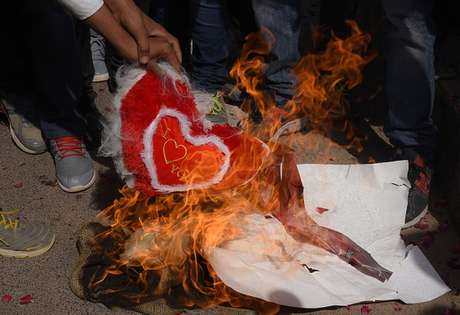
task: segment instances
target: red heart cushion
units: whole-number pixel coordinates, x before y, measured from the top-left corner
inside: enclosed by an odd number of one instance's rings
[[[203,116],[198,112],[194,98],[186,84],[176,81],[174,87],[171,81],[166,81],[151,73],[145,73],[121,99],[119,110],[122,160],[125,170],[133,175],[135,180],[135,188],[149,195],[154,195],[161,192],[185,191],[191,189],[199,189],[211,187],[226,189],[244,183],[254,176],[260,166],[262,160],[268,153],[266,146],[257,139],[241,134],[240,130],[227,125],[215,125],[209,130],[205,130],[202,123]]]

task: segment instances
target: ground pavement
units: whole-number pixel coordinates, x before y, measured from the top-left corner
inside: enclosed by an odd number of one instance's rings
[[[6,126],[0,124],[0,207],[4,209],[21,208],[23,219],[32,222],[45,222],[51,225],[56,234],[56,244],[47,254],[35,258],[22,260],[0,257],[0,298],[10,294],[13,300],[9,302],[0,300],[0,314],[62,315],[67,314],[93,314],[97,315],[136,314],[128,311],[112,311],[104,306],[80,300],[70,291],[68,283],[69,275],[78,255],[75,244],[81,226],[89,221],[117,195],[117,189],[121,185],[109,162],[105,160],[96,163],[98,174],[98,181],[89,191],[76,194],[66,194],[56,186],[52,158],[47,154],[33,156],[22,153],[12,143]],[[460,260],[460,242],[448,221],[445,212],[446,205],[444,200],[434,198],[432,209],[433,216],[427,217],[424,224],[407,232],[409,241],[417,241],[443,278],[454,290],[432,302],[416,305],[405,305],[397,302],[371,303],[356,305],[346,308],[336,308],[314,311],[283,309],[284,314],[338,315],[353,314],[450,315],[455,314],[454,309],[460,314],[460,297],[457,289],[460,288],[460,270],[456,269]],[[312,137],[307,151],[304,147],[297,147],[302,162],[316,161],[334,163],[353,163],[357,160],[341,148],[333,145],[325,137],[299,136],[300,137]],[[104,85],[96,85],[99,93],[98,103],[101,110],[110,110],[110,97],[107,93]],[[216,310],[192,311],[193,314],[228,314],[227,310]],[[20,298],[30,294],[32,303],[20,304]]]

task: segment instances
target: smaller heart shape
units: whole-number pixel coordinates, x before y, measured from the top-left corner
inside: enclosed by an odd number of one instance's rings
[[[163,145],[163,154],[165,162],[169,165],[170,164],[184,160],[187,155],[188,150],[187,150],[186,146],[177,143],[177,141],[173,139],[168,139]]]

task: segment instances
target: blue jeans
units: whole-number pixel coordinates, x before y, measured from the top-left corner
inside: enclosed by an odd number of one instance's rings
[[[229,44],[229,38],[222,0],[191,0],[193,16],[192,37],[193,42],[192,55],[192,61],[193,69],[191,74],[195,88],[213,93],[218,90],[226,83],[228,76],[227,63]]]
[[[296,78],[292,71],[292,67],[300,58],[300,50],[299,43],[300,29],[299,0],[252,0],[256,21],[259,27],[267,28],[275,37],[275,42],[270,57],[269,65],[266,74],[266,80],[265,85],[267,89],[273,96],[277,104],[281,106],[294,95],[297,82]]]
[[[429,161],[432,160],[435,143],[436,131],[431,117],[434,101],[435,88],[434,79],[434,56],[433,52],[435,39],[431,17],[433,0],[382,0],[383,7],[386,15],[385,40],[385,55],[386,59],[385,78],[386,98],[389,109],[385,130],[391,141],[395,146],[405,149],[413,150]]]
[[[299,45],[300,26],[299,15],[299,0],[252,0],[257,26],[269,29],[277,39],[269,60],[269,65],[266,75],[265,87],[274,97],[277,104],[282,105],[293,96],[296,84],[296,78],[292,72],[292,65],[300,58]],[[192,34],[193,44],[193,66],[192,77],[197,87],[207,91],[213,92],[221,88],[228,78],[227,60],[229,53],[229,35],[222,0],[192,0],[194,14]]]

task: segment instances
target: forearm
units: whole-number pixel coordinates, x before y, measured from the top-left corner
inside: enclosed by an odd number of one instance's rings
[[[120,54],[126,58],[131,61],[137,61],[137,45],[135,41],[131,35],[117,22],[108,8],[104,5],[86,20],[89,25],[94,29],[100,33],[118,50]]]

